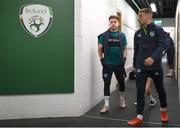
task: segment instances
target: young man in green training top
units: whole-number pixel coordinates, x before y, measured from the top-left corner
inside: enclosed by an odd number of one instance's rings
[[[126,106],[125,100],[123,94],[124,96],[125,86],[125,80],[126,74],[125,69],[124,67],[127,55],[127,48],[126,50],[127,43],[126,38],[124,33],[119,32],[119,25],[120,27],[119,17],[115,15],[111,15],[109,18],[109,29],[105,32],[98,36],[98,52],[99,56],[103,69],[102,73],[103,77],[104,85],[104,97],[105,103],[103,107],[100,111],[103,115],[103,113],[107,113],[109,110],[109,104],[110,92],[110,88],[111,80],[113,72],[114,72],[115,75],[117,80],[118,80],[120,93],[120,106],[121,108],[125,108]]]

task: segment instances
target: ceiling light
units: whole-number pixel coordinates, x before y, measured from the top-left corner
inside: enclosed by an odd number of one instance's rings
[[[133,0],[132,1],[137,8],[139,10],[140,10],[139,5],[138,7],[137,3]]]
[[[155,12],[157,11],[156,4],[154,2],[150,4],[152,11]]]

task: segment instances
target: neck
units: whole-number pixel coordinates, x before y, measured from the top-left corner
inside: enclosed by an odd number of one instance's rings
[[[115,30],[109,29],[111,32],[118,32],[118,29]]]
[[[153,22],[152,21],[152,20],[148,21],[144,26],[146,27]]]

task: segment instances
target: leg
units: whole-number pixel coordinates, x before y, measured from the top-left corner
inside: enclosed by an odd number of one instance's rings
[[[137,95],[137,117],[130,121],[128,123],[129,126],[141,126],[143,123],[143,112],[144,108],[145,98],[144,93],[145,95],[145,89],[147,78],[147,73],[145,72],[139,71],[138,73],[137,71],[136,79]]]
[[[166,77],[172,77],[174,73],[174,69],[173,71],[174,65],[174,55],[175,53],[173,48],[171,48],[167,53],[167,58],[168,62],[169,72],[170,73],[166,74]]]
[[[145,92],[149,99],[149,104],[152,108],[153,107],[155,106],[157,102],[155,98],[153,98],[152,93],[152,88],[153,82],[152,78],[148,77],[146,84],[146,87]]]
[[[154,82],[155,86],[159,96],[160,104],[162,108],[166,108],[167,107],[167,103],[166,94],[163,84],[163,69],[158,70],[160,71],[156,71],[152,74],[152,78]]]
[[[111,67],[105,66],[103,68],[103,74],[104,88],[104,96],[110,96],[110,87],[112,75],[113,71]]]
[[[145,89],[147,78],[147,74],[144,72],[139,72],[141,73],[137,73],[136,80],[137,94],[137,115],[143,115],[144,106],[145,102],[145,98],[144,93],[145,95]]]
[[[148,97],[149,96],[153,93],[151,93],[152,91],[152,86],[153,82],[151,78],[149,77],[148,76],[146,84],[145,93]]]
[[[109,105],[110,91],[110,87],[112,75],[112,71],[111,67],[107,66],[103,66],[103,72],[102,70],[103,74],[102,72],[104,84],[104,102],[105,102],[104,106],[100,111],[101,115],[102,114],[109,112]]]
[[[168,52],[167,55],[168,64],[170,69],[173,69],[174,67],[174,59],[175,51],[173,46]]]
[[[154,81],[157,92],[158,92],[160,103],[161,109],[160,107],[161,113],[160,117],[162,122],[164,123],[168,122],[168,115],[166,111],[167,103],[166,94],[163,84],[163,69],[159,69],[161,70],[154,72],[154,74],[152,74],[152,77]]]
[[[126,73],[124,67],[123,66],[125,65],[121,65],[115,69],[114,72],[117,80],[119,84],[119,90],[120,92],[124,92],[125,90],[125,81]]]
[[[120,66],[115,68],[114,71],[116,78],[119,84],[120,98],[120,106],[119,104],[120,108],[125,108],[126,106],[125,99],[124,98],[125,84],[125,79],[126,75],[124,67],[124,65],[120,65]]]
[[[170,62],[171,59],[171,54],[169,53],[171,53],[169,49],[167,52],[167,56],[168,68],[170,65],[171,60]]]

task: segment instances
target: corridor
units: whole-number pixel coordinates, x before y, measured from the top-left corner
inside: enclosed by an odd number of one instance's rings
[[[144,112],[144,115],[138,114],[139,124],[143,123],[143,127],[180,127],[180,0],[0,0],[0,12],[1,16],[0,25],[0,127],[85,127],[128,127],[127,122],[136,117],[136,107],[134,104],[137,95],[135,81],[129,79],[129,73],[134,69],[146,68],[150,71],[153,70],[156,78],[162,77],[161,68],[161,55],[164,49],[171,51],[172,57],[166,56],[162,59],[164,71],[164,85],[167,95],[169,122],[166,116],[160,116],[158,96],[153,86],[153,95],[158,101],[156,107],[150,107],[147,96]],[[110,80],[112,71],[115,71],[119,81],[124,85],[124,74],[126,70],[127,76],[125,81],[126,90],[124,95],[126,101],[127,107],[123,109],[118,108],[119,98],[123,99],[123,92],[121,98],[118,89],[118,83],[114,74]],[[165,105],[162,105],[162,112],[166,114],[166,104],[164,91],[159,91],[162,95],[161,100]],[[100,114],[100,111],[104,105],[108,111],[110,101],[110,112],[105,114]],[[132,61],[136,61],[134,54],[138,56],[138,60],[141,65],[137,68]],[[171,42],[171,49],[165,46],[168,41]],[[136,46],[140,43],[141,48],[139,53]],[[106,42],[108,42],[108,47],[104,47]],[[171,64],[167,65],[167,58]],[[160,123],[165,120],[169,123]],[[159,90],[164,90],[161,85]],[[141,89],[138,94],[143,94]],[[104,92],[104,84],[107,86]],[[109,38],[104,38],[104,34]],[[125,90],[122,86],[121,91]],[[165,77],[167,74],[171,77]],[[109,92],[111,96],[109,101]],[[162,83],[161,78],[159,83]],[[106,104],[103,100],[106,99]]]

